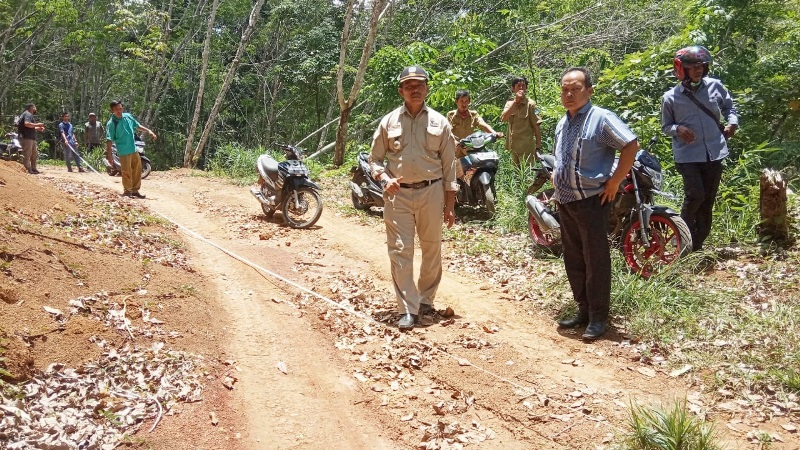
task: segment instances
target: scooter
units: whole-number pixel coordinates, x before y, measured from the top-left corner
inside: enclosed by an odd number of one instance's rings
[[[371,175],[371,171],[369,163],[369,154],[365,152],[360,152],[357,156],[357,164],[351,168],[351,178],[350,182],[351,194],[351,200],[354,208],[359,210],[366,211],[373,207],[384,207],[383,189]]]
[[[152,164],[148,157],[145,156],[145,142],[137,135],[134,136],[136,150],[141,158],[142,172],[141,178],[144,179],[152,172]],[[113,166],[109,165],[107,159],[103,157],[103,161],[106,167],[106,170],[109,176],[121,175],[121,168],[119,158],[117,151],[116,145],[112,143],[112,156],[114,164]]]
[[[256,168],[259,175],[258,187],[251,188],[251,193],[259,201],[266,216],[270,219],[279,208],[282,212],[284,220],[290,227],[299,229],[311,227],[320,218],[323,206],[319,193],[320,187],[309,179],[309,170],[302,160],[301,150],[291,145],[275,144],[284,151],[286,160],[280,163],[268,154],[263,154],[257,159]]]
[[[486,147],[486,145],[496,142],[499,136],[495,133],[488,133],[478,131],[460,140],[458,144],[466,148],[467,155],[459,159],[464,175],[458,179],[459,188],[456,197],[458,203],[476,206],[484,206],[489,213],[494,213],[496,205],[495,176],[498,169],[499,158],[497,153]]]
[[[8,143],[0,143],[0,159],[7,160],[21,160],[22,156],[23,156],[21,144],[17,132],[10,132],[5,135],[5,138],[11,141]]]

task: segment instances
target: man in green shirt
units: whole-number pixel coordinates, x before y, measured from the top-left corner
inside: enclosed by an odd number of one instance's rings
[[[124,191],[121,195],[142,199],[146,197],[139,192],[141,184],[141,160],[135,146],[135,132],[142,131],[147,132],[154,141],[158,137],[149,129],[143,126],[131,115],[123,112],[123,104],[119,101],[113,101],[109,104],[112,115],[106,126],[106,158],[112,168],[114,164],[112,153],[112,143],[116,145],[119,159]]]

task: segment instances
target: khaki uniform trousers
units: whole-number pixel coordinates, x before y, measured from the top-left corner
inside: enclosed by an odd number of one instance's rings
[[[131,154],[122,156],[119,157],[123,188],[126,193],[134,192],[138,192],[141,186],[141,176],[142,170],[141,159],[137,151]]]
[[[403,188],[394,196],[384,195],[385,204],[383,213],[387,236],[388,252],[391,264],[391,272],[400,314],[418,314],[420,303],[432,304],[442,276],[441,247],[444,201],[444,185],[440,181],[419,189]],[[414,283],[413,264],[415,231],[419,237],[422,260],[417,284]]]

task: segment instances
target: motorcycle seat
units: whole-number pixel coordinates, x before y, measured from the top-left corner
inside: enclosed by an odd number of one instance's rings
[[[269,177],[273,179],[276,177],[278,170],[278,162],[273,158],[269,155],[264,154],[260,156],[257,160],[257,168],[262,177],[266,178]]]

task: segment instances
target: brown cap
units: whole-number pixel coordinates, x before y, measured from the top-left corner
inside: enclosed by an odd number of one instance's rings
[[[408,80],[421,80],[428,81],[428,75],[426,71],[421,67],[417,66],[409,66],[404,69],[400,75],[398,80],[400,84]]]

